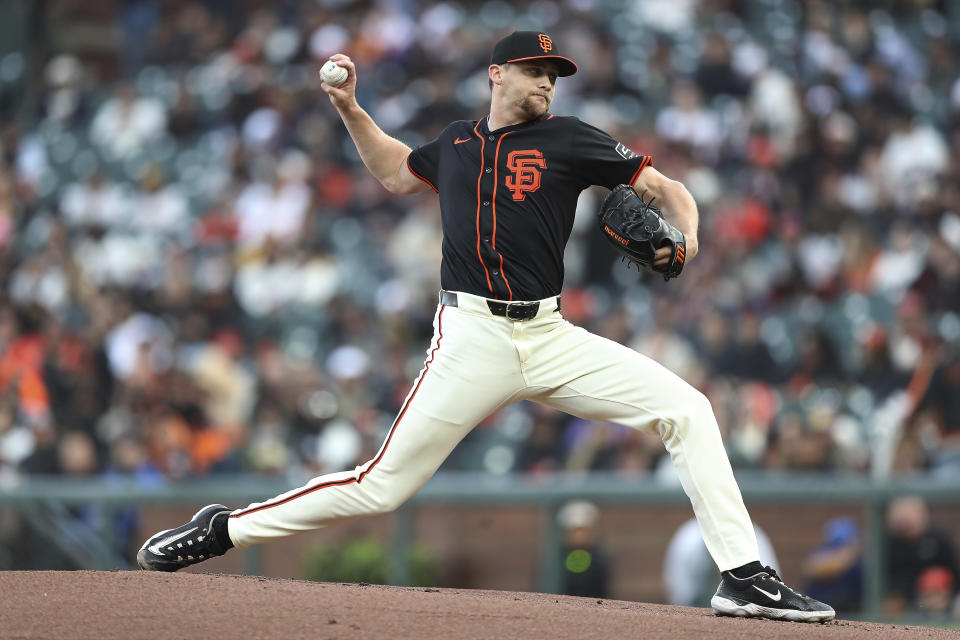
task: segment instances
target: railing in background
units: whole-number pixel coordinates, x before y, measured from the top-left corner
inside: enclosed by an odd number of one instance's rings
[[[601,505],[688,505],[687,497],[678,486],[658,485],[651,480],[629,481],[614,474],[564,475],[537,477],[440,473],[394,514],[392,557],[402,559],[413,538],[415,512],[418,507],[438,505],[536,507],[543,518],[539,588],[545,592],[557,592],[559,581],[557,562],[562,542],[556,514],[561,505],[570,499],[586,499]],[[901,495],[919,495],[931,504],[960,504],[960,491],[955,483],[944,479],[924,478],[879,482],[856,476],[747,473],[737,475],[747,505],[817,505],[856,504],[866,511],[864,536],[866,592],[864,618],[880,616],[884,587],[885,508],[890,500]],[[58,508],[75,505],[107,507],[161,505],[194,505],[217,501],[229,504],[245,504],[287,491],[292,486],[275,478],[241,476],[228,478],[221,477],[148,489],[136,486],[90,480],[29,477],[19,485],[0,490],[0,508],[9,507],[35,518],[38,504]],[[119,561],[109,553],[110,541],[107,537],[90,553],[90,568],[112,568]],[[399,562],[391,567],[391,584],[409,584],[410,567]],[[256,546],[246,552],[245,571],[249,574],[260,573],[260,555]]]

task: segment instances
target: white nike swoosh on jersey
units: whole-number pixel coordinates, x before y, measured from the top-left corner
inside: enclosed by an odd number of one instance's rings
[[[166,538],[153,545],[148,547],[149,551],[157,555],[163,555],[161,547],[167,546],[180,539],[197,530],[198,526],[178,534]]]
[[[781,591],[780,593],[779,589],[775,595],[760,588],[755,585],[752,585],[755,589],[762,593],[774,601],[779,601],[782,596]]]

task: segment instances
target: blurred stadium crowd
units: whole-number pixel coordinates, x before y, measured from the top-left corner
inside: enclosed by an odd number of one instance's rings
[[[433,138],[450,120],[483,117],[489,100],[486,72],[492,42],[515,28],[548,29],[580,67],[580,73],[559,83],[554,112],[577,115],[606,130],[690,188],[701,209],[700,254],[681,279],[668,285],[618,264],[592,222],[602,191],[585,191],[567,256],[563,311],[571,321],[649,354],[711,397],[735,467],[865,473],[949,473],[960,468],[960,9],[949,2],[647,1],[480,2],[143,0],[70,2],[41,2],[33,40],[81,43],[7,52],[0,63],[0,482],[35,473],[132,475],[146,484],[233,470],[310,476],[351,467],[374,454],[423,362],[439,287],[440,213],[433,193],[403,198],[390,196],[365,170],[315,74],[330,54],[345,51],[359,64],[359,101],[385,130],[413,146]],[[643,474],[668,469],[659,439],[524,404],[491,415],[458,449],[444,468],[533,473],[593,470]]]

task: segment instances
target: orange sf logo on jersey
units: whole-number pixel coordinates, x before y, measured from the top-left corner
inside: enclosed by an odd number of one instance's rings
[[[545,34],[540,33],[538,37],[540,46],[544,53],[548,53],[553,49],[553,45],[551,37]]]
[[[513,199],[517,201],[524,201],[527,193],[537,192],[541,184],[541,171],[547,168],[543,155],[539,150],[533,149],[517,150],[508,153],[507,168],[512,174],[505,177],[505,186],[511,190]]]

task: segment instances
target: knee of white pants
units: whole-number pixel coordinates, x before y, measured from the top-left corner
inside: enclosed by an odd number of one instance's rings
[[[403,500],[394,495],[385,485],[374,485],[370,483],[372,486],[367,486],[367,497],[368,513],[371,515],[385,514],[394,511]]]
[[[386,514],[395,511],[406,500],[408,496],[391,493],[380,497],[377,503],[378,506],[377,511],[378,514]]]
[[[369,515],[387,514],[395,510],[407,500],[414,491],[406,488],[408,483],[398,478],[384,478],[371,475],[360,485],[366,490]]]
[[[704,415],[713,417],[713,411],[712,406],[707,396],[698,390],[692,388],[692,398],[690,403],[695,416],[699,417]]]
[[[703,428],[716,422],[710,401],[703,393],[690,386],[679,402],[679,418],[676,422],[678,428],[682,430],[689,427]]]

